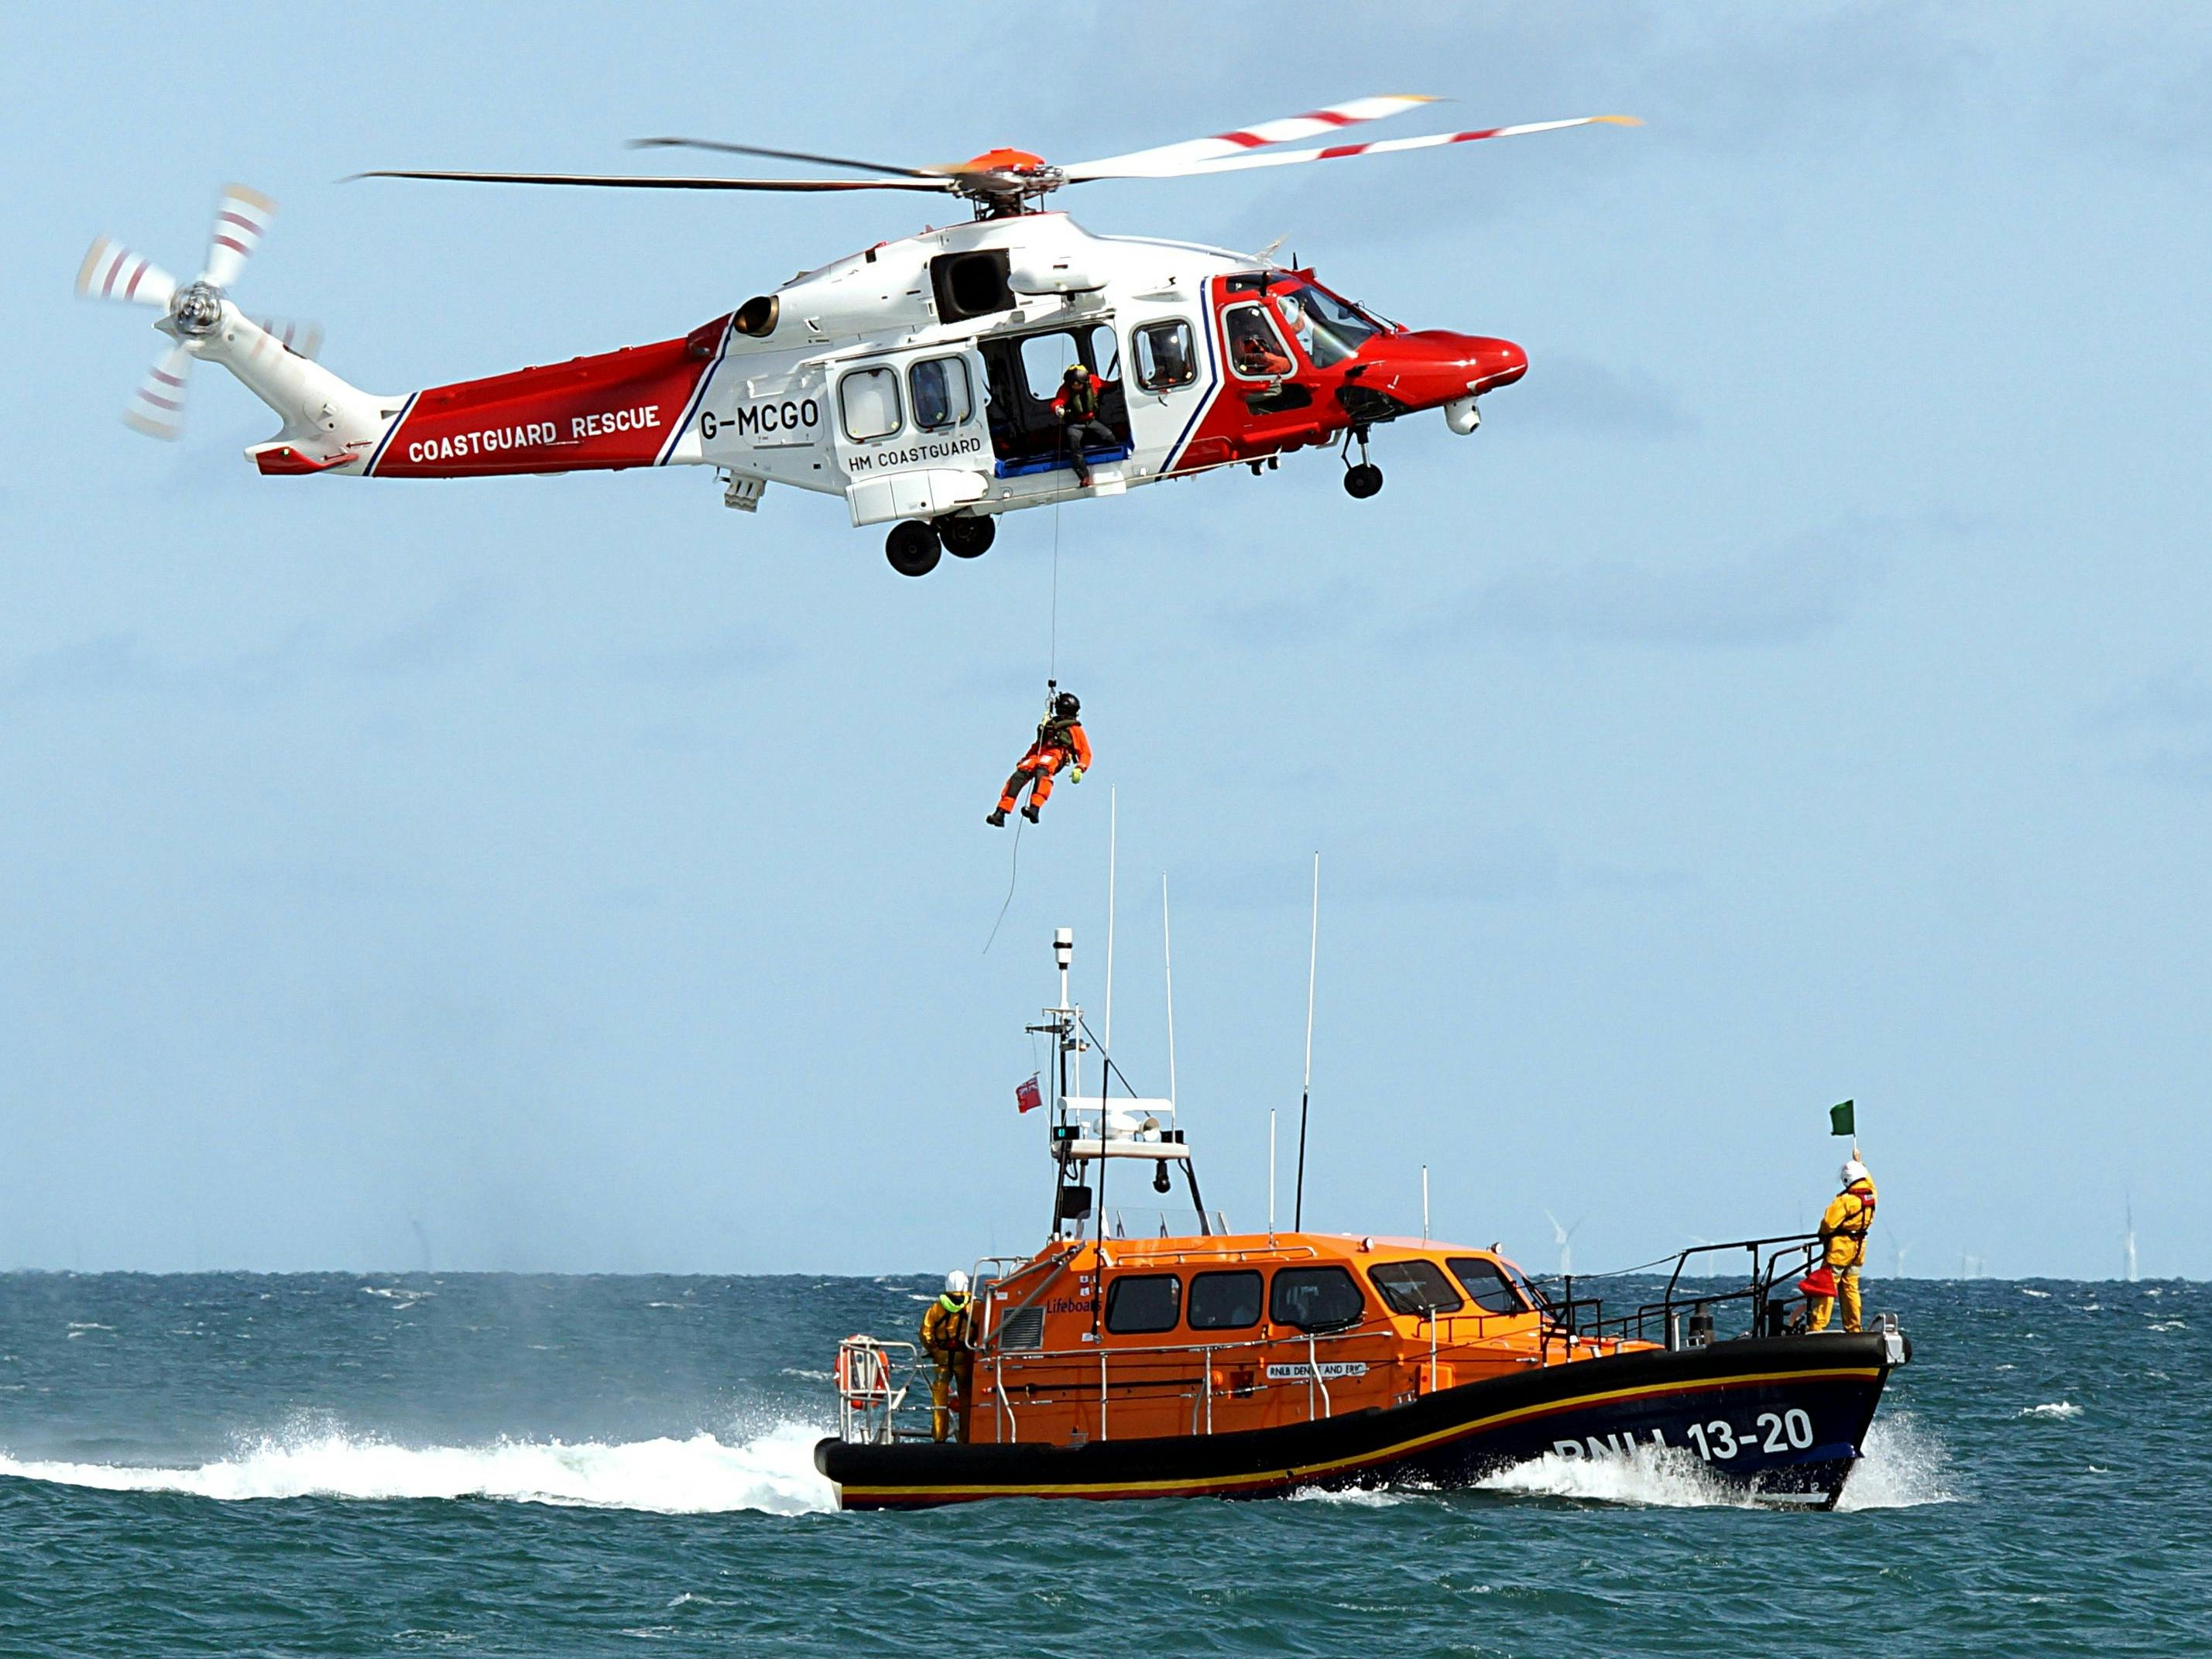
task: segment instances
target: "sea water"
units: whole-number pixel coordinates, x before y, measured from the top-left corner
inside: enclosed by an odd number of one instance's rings
[[[1836,1514],[1752,1507],[1679,1455],[1524,1464],[1472,1491],[1310,1493],[1288,1502],[996,1503],[910,1515],[840,1515],[811,1464],[811,1443],[834,1420],[828,1372],[839,1335],[910,1330],[934,1286],[926,1279],[21,1274],[0,1277],[0,1653],[104,1655],[595,1654],[1447,1655],[2212,1654],[2212,1292],[2191,1283],[1869,1281],[1869,1307],[1901,1314],[1917,1355],[1892,1381],[1865,1458]]]

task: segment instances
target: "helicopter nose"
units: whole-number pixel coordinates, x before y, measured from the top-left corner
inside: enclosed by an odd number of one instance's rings
[[[1473,367],[1484,391],[1511,384],[1523,377],[1529,362],[1524,350],[1513,342],[1498,338],[1472,337]]]
[[[1477,396],[1520,380],[1528,368],[1527,353],[1516,343],[1500,338],[1471,336],[1441,331],[1419,331],[1389,336],[1382,356],[1381,372],[1369,382],[1412,409],[1434,407],[1470,396]]]

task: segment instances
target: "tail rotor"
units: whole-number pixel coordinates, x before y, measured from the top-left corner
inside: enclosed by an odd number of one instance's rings
[[[266,195],[234,183],[225,185],[219,198],[204,268],[191,283],[181,285],[171,273],[111,238],[95,238],[77,274],[76,292],[82,297],[155,307],[163,313],[154,325],[174,342],[151,366],[125,408],[124,422],[145,435],[172,441],[181,435],[186,388],[198,343],[223,327],[226,291],[267,234],[276,204]],[[313,325],[255,318],[251,322],[278,346],[311,360],[319,351],[323,331]]]

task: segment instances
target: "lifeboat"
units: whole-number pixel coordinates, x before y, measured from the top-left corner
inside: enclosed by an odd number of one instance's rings
[[[1057,934],[1061,997],[1037,1026],[1058,1054],[1047,1139],[1054,1170],[1052,1236],[1033,1256],[976,1263],[965,1341],[970,1362],[944,1440],[933,1437],[930,1364],[910,1341],[855,1335],[841,1343],[836,1367],[840,1432],[817,1443],[814,1460],[847,1510],[913,1509],[993,1498],[1261,1498],[1312,1488],[1469,1486],[1522,1462],[1660,1456],[1777,1504],[1832,1506],[1860,1454],[1889,1372],[1910,1359],[1910,1342],[1890,1316],[1863,1334],[1807,1333],[1797,1279],[1809,1270],[1818,1239],[1798,1234],[1696,1247],[1625,1298],[1577,1295],[1576,1280],[1536,1281],[1494,1248],[1300,1231],[1232,1231],[1205,1204],[1173,1102],[1107,1094],[1120,1071],[1103,1052],[1099,1093],[1082,1091],[1091,1032],[1066,993],[1073,936]],[[1109,1170],[1144,1174],[1158,1196],[1181,1179],[1189,1203],[1181,1231],[1163,1214],[1150,1236],[1127,1237],[1130,1212],[1106,1209]]]

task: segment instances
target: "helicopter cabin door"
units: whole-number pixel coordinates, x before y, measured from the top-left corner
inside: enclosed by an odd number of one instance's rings
[[[829,366],[830,398],[835,425],[835,448],[854,526],[908,519],[932,519],[981,499],[988,489],[992,459],[985,415],[983,362],[973,347],[942,346],[836,361]]]
[[[1063,488],[1073,482],[1073,459],[1066,452],[1062,420],[1051,406],[1067,368],[1079,365],[1103,382],[1098,395],[1098,419],[1113,436],[1110,444],[1094,441],[1085,448],[1095,489],[1110,494],[1122,488],[1119,466],[1132,453],[1132,429],[1118,343],[1111,320],[1096,315],[1046,330],[986,339],[980,347],[988,377],[990,446],[994,472],[999,479],[1032,478],[1047,489]]]

